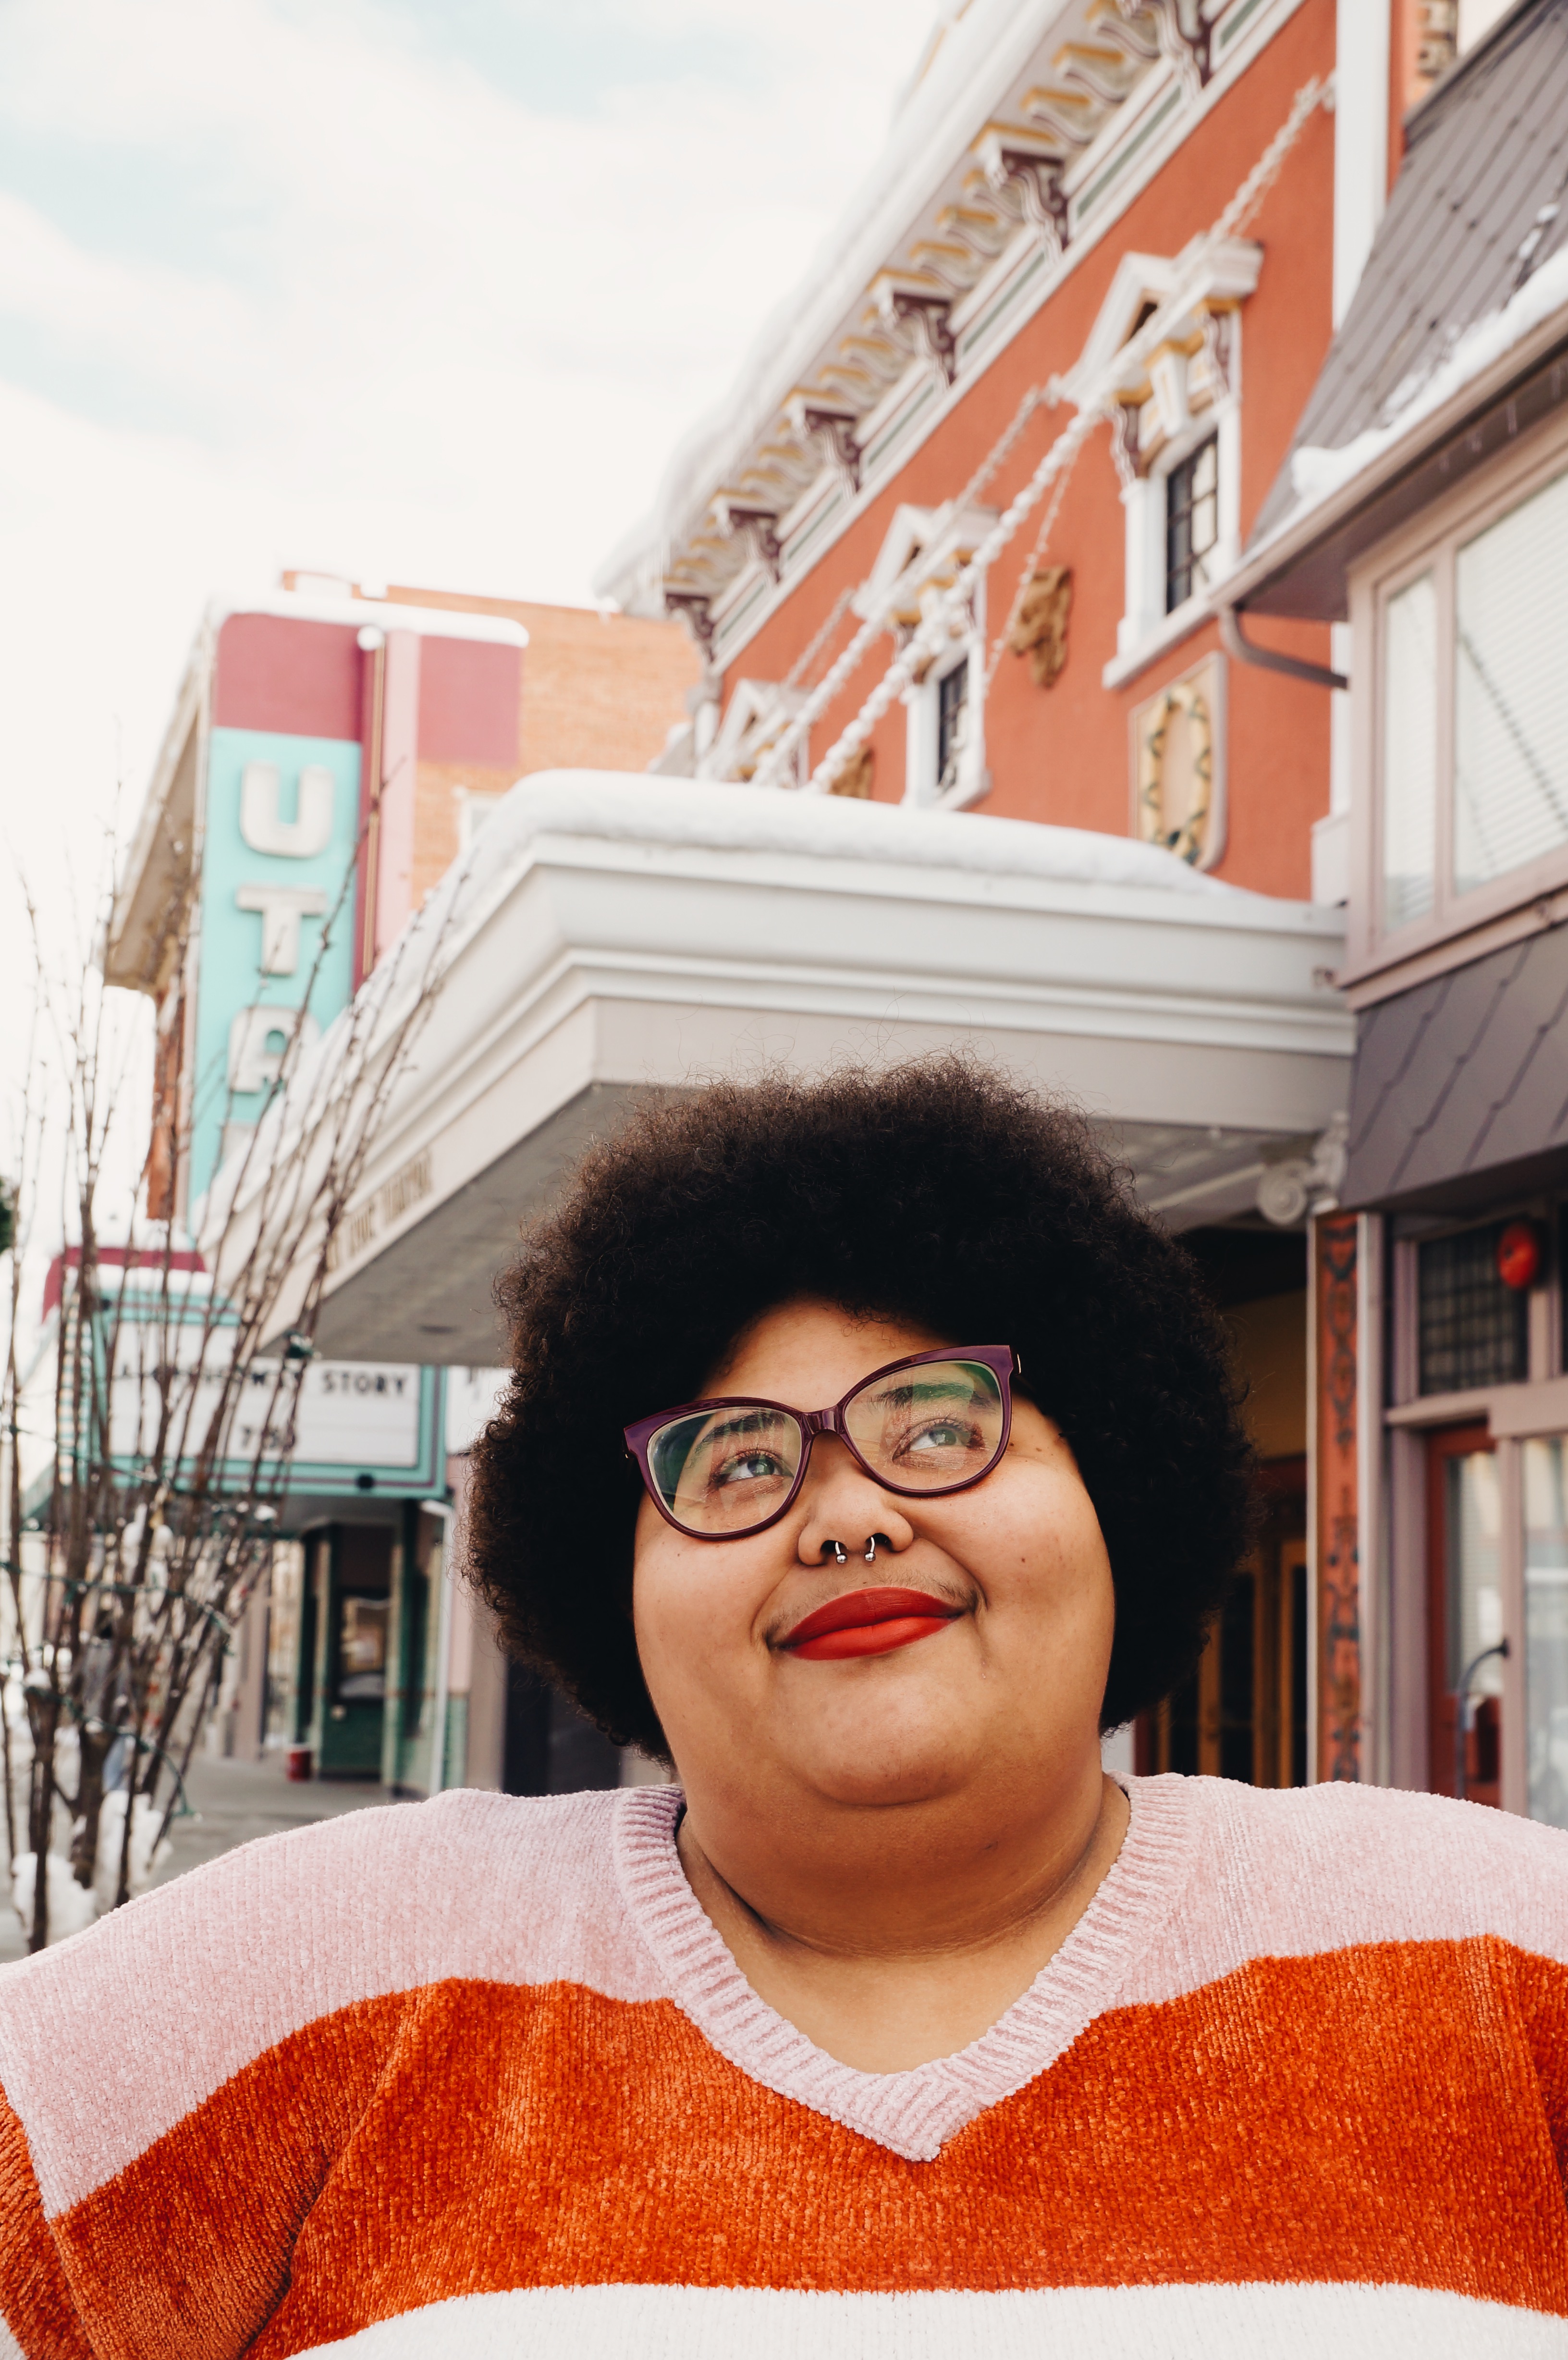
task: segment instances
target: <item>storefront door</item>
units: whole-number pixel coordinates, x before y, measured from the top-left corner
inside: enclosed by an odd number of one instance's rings
[[[1501,1800],[1503,1665],[1502,1506],[1496,1451],[1484,1424],[1435,1431],[1427,1437],[1427,1517],[1431,1761],[1428,1774],[1432,1791],[1497,1807]]]
[[[1539,1820],[1568,1829],[1568,1443],[1561,1437],[1528,1439],[1522,1446],[1523,1558],[1526,1662],[1527,1772],[1530,1816]]]

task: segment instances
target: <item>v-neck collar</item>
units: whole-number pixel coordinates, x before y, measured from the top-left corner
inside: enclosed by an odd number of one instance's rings
[[[1171,1918],[1193,1852],[1192,1781],[1127,1779],[1131,1818],[1119,1854],[1076,1926],[1029,1987],[985,2033],[961,2051],[907,2070],[880,2075],[855,2070],[826,2054],[756,1994],[691,1889],[676,1851],[675,1832],[684,1797],[674,1787],[633,1788],[620,1798],[614,1824],[616,1869],[625,1899],[674,2000],[716,2050],[754,2080],[911,2160],[930,2161],[969,2122],[1048,2069],[1116,1998],[1134,1964]]]

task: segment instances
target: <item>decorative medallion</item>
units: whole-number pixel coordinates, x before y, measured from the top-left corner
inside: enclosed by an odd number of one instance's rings
[[[855,799],[872,799],[875,779],[875,750],[869,743],[861,747],[844,766],[829,789],[833,795]]]
[[[1060,565],[1042,568],[1030,576],[1008,635],[1008,647],[1016,656],[1029,655],[1034,683],[1047,689],[1054,685],[1065,663],[1073,590],[1072,569]]]
[[[1225,835],[1223,781],[1223,658],[1214,655],[1135,709],[1132,719],[1134,827],[1138,836],[1171,851],[1198,869],[1211,869],[1223,855]]]

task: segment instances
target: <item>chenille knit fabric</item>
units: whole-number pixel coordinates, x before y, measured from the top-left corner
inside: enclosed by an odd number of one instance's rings
[[[0,1973],[0,2350],[37,2360],[272,2360],[324,2351],[365,2360],[1563,2360],[1568,2349],[1568,1837],[1471,1806],[1340,1786],[1272,1795],[1211,1780],[1130,1781],[1131,1824],[1120,1856],[1074,1932],[1017,2005],[963,2053],[909,2071],[870,2076],[829,2059],[755,1995],[690,1892],[673,1845],[679,1795],[659,1788],[528,1801],[465,1791],[264,1840],[147,1896],[68,1944]]]

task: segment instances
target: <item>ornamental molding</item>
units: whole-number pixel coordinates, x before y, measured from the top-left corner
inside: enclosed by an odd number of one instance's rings
[[[1227,400],[1235,388],[1236,322],[1241,306],[1258,286],[1263,247],[1242,238],[1214,241],[1199,238],[1173,258],[1132,252],[1123,257],[1078,361],[1061,379],[1062,395],[1079,408],[1108,403],[1113,420],[1113,455],[1125,490],[1148,471],[1163,448],[1184,435],[1201,415]]]
[[[1019,597],[1007,642],[1012,654],[1029,658],[1031,676],[1037,687],[1052,688],[1065,665],[1073,594],[1073,579],[1071,568],[1060,564],[1036,568]]]
[[[714,628],[710,610],[711,601],[702,592],[667,585],[663,593],[666,613],[680,617],[687,625],[694,640],[706,658],[711,655]]]
[[[900,641],[915,631],[961,573],[996,519],[996,508],[948,503],[933,509],[903,503],[895,512],[877,560],[864,586],[850,602],[852,610],[863,619],[884,613],[887,628]]]
[[[780,574],[780,546],[778,536],[779,512],[777,508],[762,506],[723,494],[713,501],[713,518],[722,537],[727,541],[740,537],[746,543],[755,561],[775,583]]]
[[[825,467],[851,497],[860,490],[862,449],[855,432],[858,414],[851,409],[801,393],[792,396],[786,409],[786,419],[803,446],[814,447]]]
[[[955,345],[949,323],[953,302],[952,293],[902,281],[884,273],[874,285],[872,291],[877,314],[893,336],[904,330],[914,357],[928,364],[945,388],[953,384],[956,375]]]
[[[803,688],[745,678],[736,684],[712,747],[696,765],[695,775],[700,778],[737,782],[750,781],[764,759],[804,705],[807,693]]]
[[[606,569],[603,584],[633,607],[670,592],[694,626],[702,598],[717,628],[703,649],[726,662],[799,567],[812,563],[843,527],[836,520],[923,435],[964,379],[1045,296],[1171,145],[1254,54],[1301,2],[1298,0],[1040,0],[1035,6],[981,3],[956,22],[898,126],[882,180],[930,191],[903,234],[851,295],[843,260],[829,258],[800,297],[802,326],[844,286],[839,322],[810,356],[796,338],[796,375],[768,401],[762,359],[707,448],[727,440],[731,454],[717,488],[702,486],[702,445],[677,464],[656,537]],[[999,60],[990,101],[967,130],[939,84],[948,75],[966,103],[993,59]],[[844,234],[870,227],[878,217],[868,195]],[[760,566],[773,595],[758,607],[748,577]],[[1200,320],[1189,331],[1201,346],[1208,333]],[[746,447],[729,438],[746,419]]]

